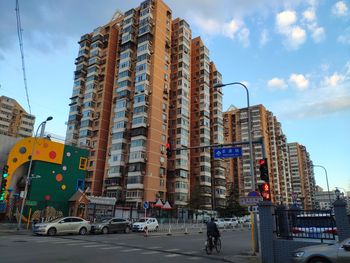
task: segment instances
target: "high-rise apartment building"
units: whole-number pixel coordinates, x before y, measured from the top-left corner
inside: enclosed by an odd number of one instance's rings
[[[260,178],[260,174],[257,163],[259,159],[265,157],[268,159],[269,176],[272,202],[278,202],[283,201],[286,205],[292,201],[289,195],[291,188],[291,181],[289,169],[288,152],[287,148],[286,137],[283,133],[281,126],[276,117],[262,105],[250,106],[251,122],[251,126],[253,145],[253,155],[254,171],[256,179],[256,185],[262,182]],[[224,133],[225,143],[242,143],[242,158],[238,158],[227,160],[229,168],[227,181],[230,187],[236,188],[241,196],[245,196],[252,190],[252,179],[250,169],[250,162],[248,138],[248,116],[247,108],[239,109],[231,106],[228,111],[224,113]]]
[[[288,146],[290,165],[292,184],[292,190],[296,198],[297,203],[304,209],[311,209],[315,208],[316,204],[315,197],[315,181],[312,163],[309,153],[307,151],[305,146],[299,144],[299,143],[294,142],[292,143],[288,143]]]
[[[172,20],[172,12],[162,0],[148,0],[124,13],[116,13],[111,22],[83,36],[80,41],[79,55],[76,61],[77,65],[67,132],[67,142],[90,147],[90,154],[87,168],[88,172],[87,185],[91,194],[117,197],[118,202],[132,206],[140,206],[144,200],[154,201],[160,198],[178,207],[188,206],[192,183],[201,183],[204,199],[203,208],[210,208],[215,204],[223,204],[225,195],[223,169],[218,162],[212,162],[209,148],[188,151],[186,147],[208,145],[222,141],[221,96],[218,91],[212,89],[212,83],[220,81],[221,75],[210,62],[208,50],[199,38],[192,40],[191,29],[187,22],[179,18]],[[167,156],[166,146],[168,143],[172,149],[172,156]],[[198,141],[193,142],[190,138],[198,136]],[[215,181],[210,173],[215,172]],[[193,126],[197,126],[194,131],[190,131]],[[210,121],[214,123],[211,128]]]
[[[0,134],[6,135],[12,137],[28,137],[32,136],[35,120],[35,116],[27,113],[16,100],[5,96],[0,96]]]

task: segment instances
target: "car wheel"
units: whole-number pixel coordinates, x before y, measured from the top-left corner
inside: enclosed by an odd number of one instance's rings
[[[57,232],[56,228],[53,227],[51,228],[47,231],[47,233],[50,237],[51,236],[55,236]]]
[[[309,263],[330,263],[330,261],[324,258],[316,257],[318,258],[312,258],[312,259],[307,262]]]
[[[79,231],[79,235],[86,235],[87,233],[87,229],[84,227],[82,227]]]
[[[108,234],[109,232],[109,231],[108,227],[104,227],[102,230],[102,234]]]
[[[128,226],[126,226],[124,230],[125,233],[129,233],[130,231],[130,227]]]

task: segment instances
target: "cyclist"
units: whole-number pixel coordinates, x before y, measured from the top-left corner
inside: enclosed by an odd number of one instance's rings
[[[218,228],[215,222],[214,223],[214,218],[211,218],[211,221],[207,223],[207,237],[209,240],[209,245],[211,249],[215,243],[216,244],[219,237],[220,237],[220,233]],[[212,238],[209,237],[214,237],[215,239],[214,244],[212,244]]]

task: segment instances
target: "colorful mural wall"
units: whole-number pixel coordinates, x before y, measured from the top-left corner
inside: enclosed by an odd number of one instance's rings
[[[14,171],[20,166],[29,161],[33,151],[33,159],[31,173],[32,174],[29,187],[24,215],[26,217],[29,213],[29,208],[31,208],[33,218],[46,217],[51,217],[64,216],[68,214],[68,201],[77,190],[79,188],[84,190],[84,182],[86,174],[86,170],[88,150],[50,141],[42,138],[27,138],[18,142],[12,149],[8,157],[10,188],[16,183],[11,181]]]

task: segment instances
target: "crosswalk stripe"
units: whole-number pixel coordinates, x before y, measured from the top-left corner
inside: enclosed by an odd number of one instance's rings
[[[82,245],[80,246],[84,245],[87,245],[92,243],[90,242],[74,242],[76,243],[71,243],[65,244],[69,246]]]
[[[191,257],[188,259],[193,260],[198,260],[202,258],[197,257]]]
[[[162,247],[156,246],[152,246],[154,247],[150,247],[149,249],[160,249]]]
[[[113,249],[119,249],[122,247],[120,246],[114,246],[112,247],[103,247],[99,249],[103,249],[106,250]]]
[[[165,255],[165,257],[177,257],[181,255],[178,254],[167,254],[169,255]]]

